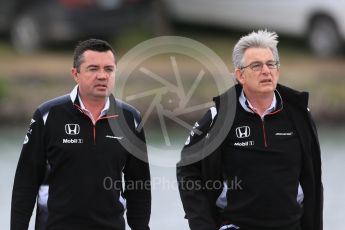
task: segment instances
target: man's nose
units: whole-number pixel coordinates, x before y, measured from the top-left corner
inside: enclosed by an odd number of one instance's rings
[[[100,79],[105,79],[109,78],[109,73],[105,70],[100,70],[98,74],[97,73],[97,78]]]
[[[263,64],[262,68],[261,72],[262,70],[262,73],[269,73],[271,71],[268,67],[267,64]]]

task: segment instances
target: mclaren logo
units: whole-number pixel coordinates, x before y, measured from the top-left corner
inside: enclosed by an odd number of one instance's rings
[[[79,124],[66,124],[65,126],[65,130],[66,134],[71,135],[75,135],[79,134],[80,130],[80,128]]]
[[[237,127],[236,130],[236,134],[237,138],[246,138],[250,136],[250,127],[248,126],[240,126],[242,127]]]
[[[105,137],[109,138],[114,139],[122,140],[123,138],[123,136],[116,136],[106,135]]]

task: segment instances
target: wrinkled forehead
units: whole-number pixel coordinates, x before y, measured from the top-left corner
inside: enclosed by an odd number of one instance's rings
[[[105,51],[100,52],[100,51],[87,50],[82,54],[81,58],[81,62],[82,66],[84,64],[91,65],[89,64],[96,65],[110,65],[115,66],[116,64],[115,56],[114,55],[111,50]]]
[[[274,56],[272,50],[269,48],[252,47],[247,49],[246,49],[244,53],[243,60],[245,63],[249,63],[257,61],[260,62],[265,62],[274,60]]]

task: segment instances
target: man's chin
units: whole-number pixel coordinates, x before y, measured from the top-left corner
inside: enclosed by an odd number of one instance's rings
[[[276,88],[276,84],[272,83],[263,83],[265,84],[261,84],[261,86],[262,90],[267,91],[274,91]]]
[[[106,96],[110,95],[110,91],[107,89],[100,89],[95,91],[94,92],[95,96]]]
[[[103,91],[105,92],[98,92],[94,94],[94,98],[100,99],[104,99],[108,97],[110,94],[110,92],[109,92]]]
[[[260,92],[265,94],[274,92],[276,87],[275,87],[272,85],[268,86],[261,87],[261,88]]]

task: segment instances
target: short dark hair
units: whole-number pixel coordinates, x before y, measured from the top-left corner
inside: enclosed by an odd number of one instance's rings
[[[115,65],[116,63],[116,57],[115,52],[110,44],[106,41],[100,39],[96,39],[92,38],[91,39],[85,40],[78,43],[74,51],[73,62],[73,67],[76,68],[79,73],[80,69],[80,66],[83,60],[83,55],[85,51],[89,50],[101,52],[111,51],[113,53],[115,60]]]

